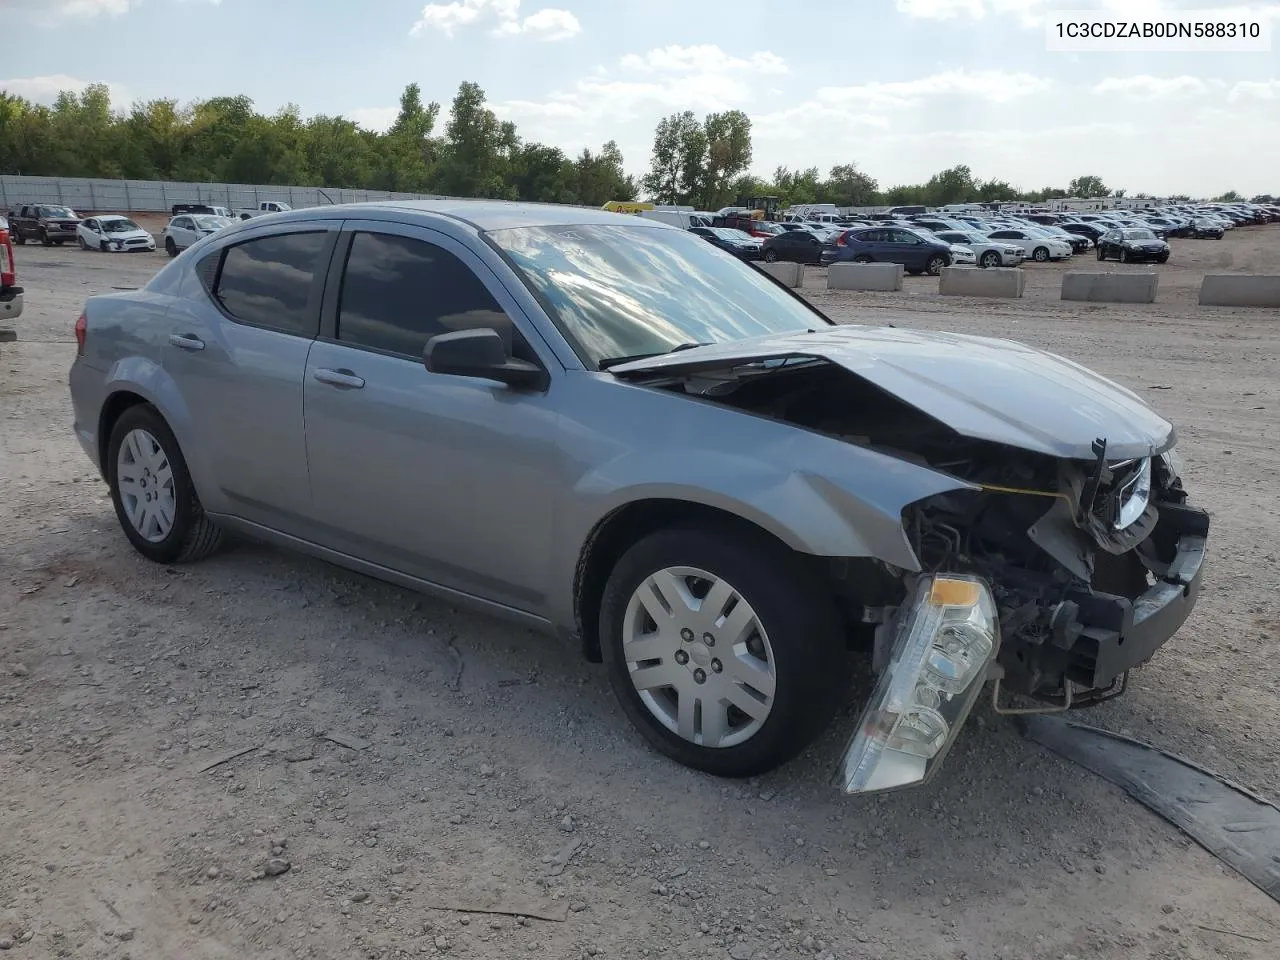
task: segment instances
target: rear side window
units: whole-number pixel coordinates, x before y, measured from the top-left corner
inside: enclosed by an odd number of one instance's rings
[[[343,278],[337,324],[338,341],[420,359],[428,339],[435,335],[465,329],[488,327],[497,330],[511,351],[513,335],[511,321],[474,272],[452,253],[431,243],[401,236],[360,232],[354,235]]]
[[[226,250],[213,292],[215,298],[225,311],[238,321],[291,334],[311,334],[313,310],[311,302],[315,279],[327,241],[326,232],[310,232],[269,236],[241,243]]]

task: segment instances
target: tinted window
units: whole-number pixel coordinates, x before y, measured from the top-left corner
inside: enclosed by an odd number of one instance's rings
[[[214,295],[224,309],[237,320],[290,333],[300,334],[310,332],[312,313],[308,308],[316,272],[320,267],[320,257],[326,245],[327,233],[315,232],[269,236],[236,245],[226,250]]]
[[[883,238],[884,231],[878,230],[867,230],[853,233],[846,238],[846,243],[850,239],[865,243],[880,242]]]
[[[905,230],[893,230],[891,233],[891,238],[893,242],[905,244],[918,244],[922,242],[921,237]]]
[[[511,350],[511,324],[504,311],[470,268],[451,253],[435,245],[406,237],[359,232],[354,238],[345,269],[339,309],[337,335],[340,341],[420,358],[427,341],[434,335],[465,329],[489,327],[498,330]]]

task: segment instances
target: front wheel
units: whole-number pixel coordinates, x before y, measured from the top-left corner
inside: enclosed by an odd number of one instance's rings
[[[1169,254],[1158,256],[1157,261],[1158,263],[1163,264],[1167,263],[1169,259]]]
[[[127,538],[140,554],[158,563],[188,562],[200,559],[220,547],[223,532],[204,514],[176,439],[162,416],[151,405],[141,404],[127,409],[114,424],[107,447],[106,477],[118,520]]]
[[[77,238],[79,246],[81,250],[88,251],[89,247],[87,243],[82,236],[78,236]]]
[[[847,658],[833,604],[787,548],[764,534],[730,528],[677,527],[658,531],[637,542],[620,558],[603,591],[599,626],[604,660],[613,690],[630,720],[655,748],[684,765],[720,776],[745,777],[767,772],[795,756],[827,726],[847,688]]]
[[[779,258],[778,253],[774,250],[771,249],[764,252],[763,258],[766,262],[773,263],[777,262]]]
[[[1099,245],[1096,252],[1096,258],[1098,261],[1102,261],[1105,259],[1104,248],[1100,245]]]
[[[1050,257],[1048,249],[1045,247],[1036,247],[1033,253],[1033,259],[1037,262],[1043,263],[1048,261]]]
[[[874,262],[872,257],[869,255],[861,254],[854,257],[852,262],[862,264]]]
[[[39,234],[39,239],[43,246],[49,247],[53,245],[53,241],[49,237],[43,227],[41,228]]]
[[[991,268],[1000,266],[1001,258],[999,254],[994,251],[989,251],[983,254],[980,260],[980,266],[987,268]]]
[[[934,276],[938,276],[946,265],[946,259],[940,255],[936,255],[929,258],[926,265],[926,270],[929,275]]]

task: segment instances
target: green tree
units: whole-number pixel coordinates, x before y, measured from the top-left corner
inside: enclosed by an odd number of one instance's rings
[[[1218,202],[1222,202],[1231,203],[1243,201],[1243,198],[1241,194],[1234,190],[1230,190],[1225,193],[1212,199]]]
[[[643,188],[656,202],[664,204],[688,204],[703,182],[707,144],[705,129],[697,120],[692,111],[685,111],[662,119],[656,127],[650,170],[642,180]]]
[[[820,191],[823,198],[821,202],[830,202],[840,207],[853,206],[871,206],[876,204],[878,188],[877,181],[859,170],[856,164],[850,163],[832,167],[828,178]]]
[[[632,200],[637,196],[638,190],[634,179],[625,173],[623,156],[616,142],[611,140],[604,144],[599,153],[593,155],[589,149],[585,149],[574,164],[577,177],[577,202],[590,206],[600,206],[611,200]]]
[[[500,122],[490,109],[485,108],[485,92],[475,83],[463,81],[453,102],[444,140],[437,184],[440,192],[456,196],[510,198],[516,191],[506,180],[519,147],[519,140],[513,124]]]
[[[696,195],[703,209],[715,210],[727,204],[733,197],[729,184],[731,179],[748,168],[752,159],[751,121],[743,111],[731,110],[726,112],[710,114],[705,118],[703,127],[706,143],[706,154]]]
[[[1109,196],[1111,192],[1106,186],[1100,177],[1093,175],[1088,175],[1074,178],[1067,187],[1069,196],[1087,199],[1101,198]]]

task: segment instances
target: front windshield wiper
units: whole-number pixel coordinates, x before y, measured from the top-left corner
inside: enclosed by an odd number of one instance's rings
[[[597,369],[604,371],[629,362],[648,359],[698,347],[710,345],[709,343],[691,342],[686,342],[664,351],[657,351],[633,355],[606,358],[599,361]]]

